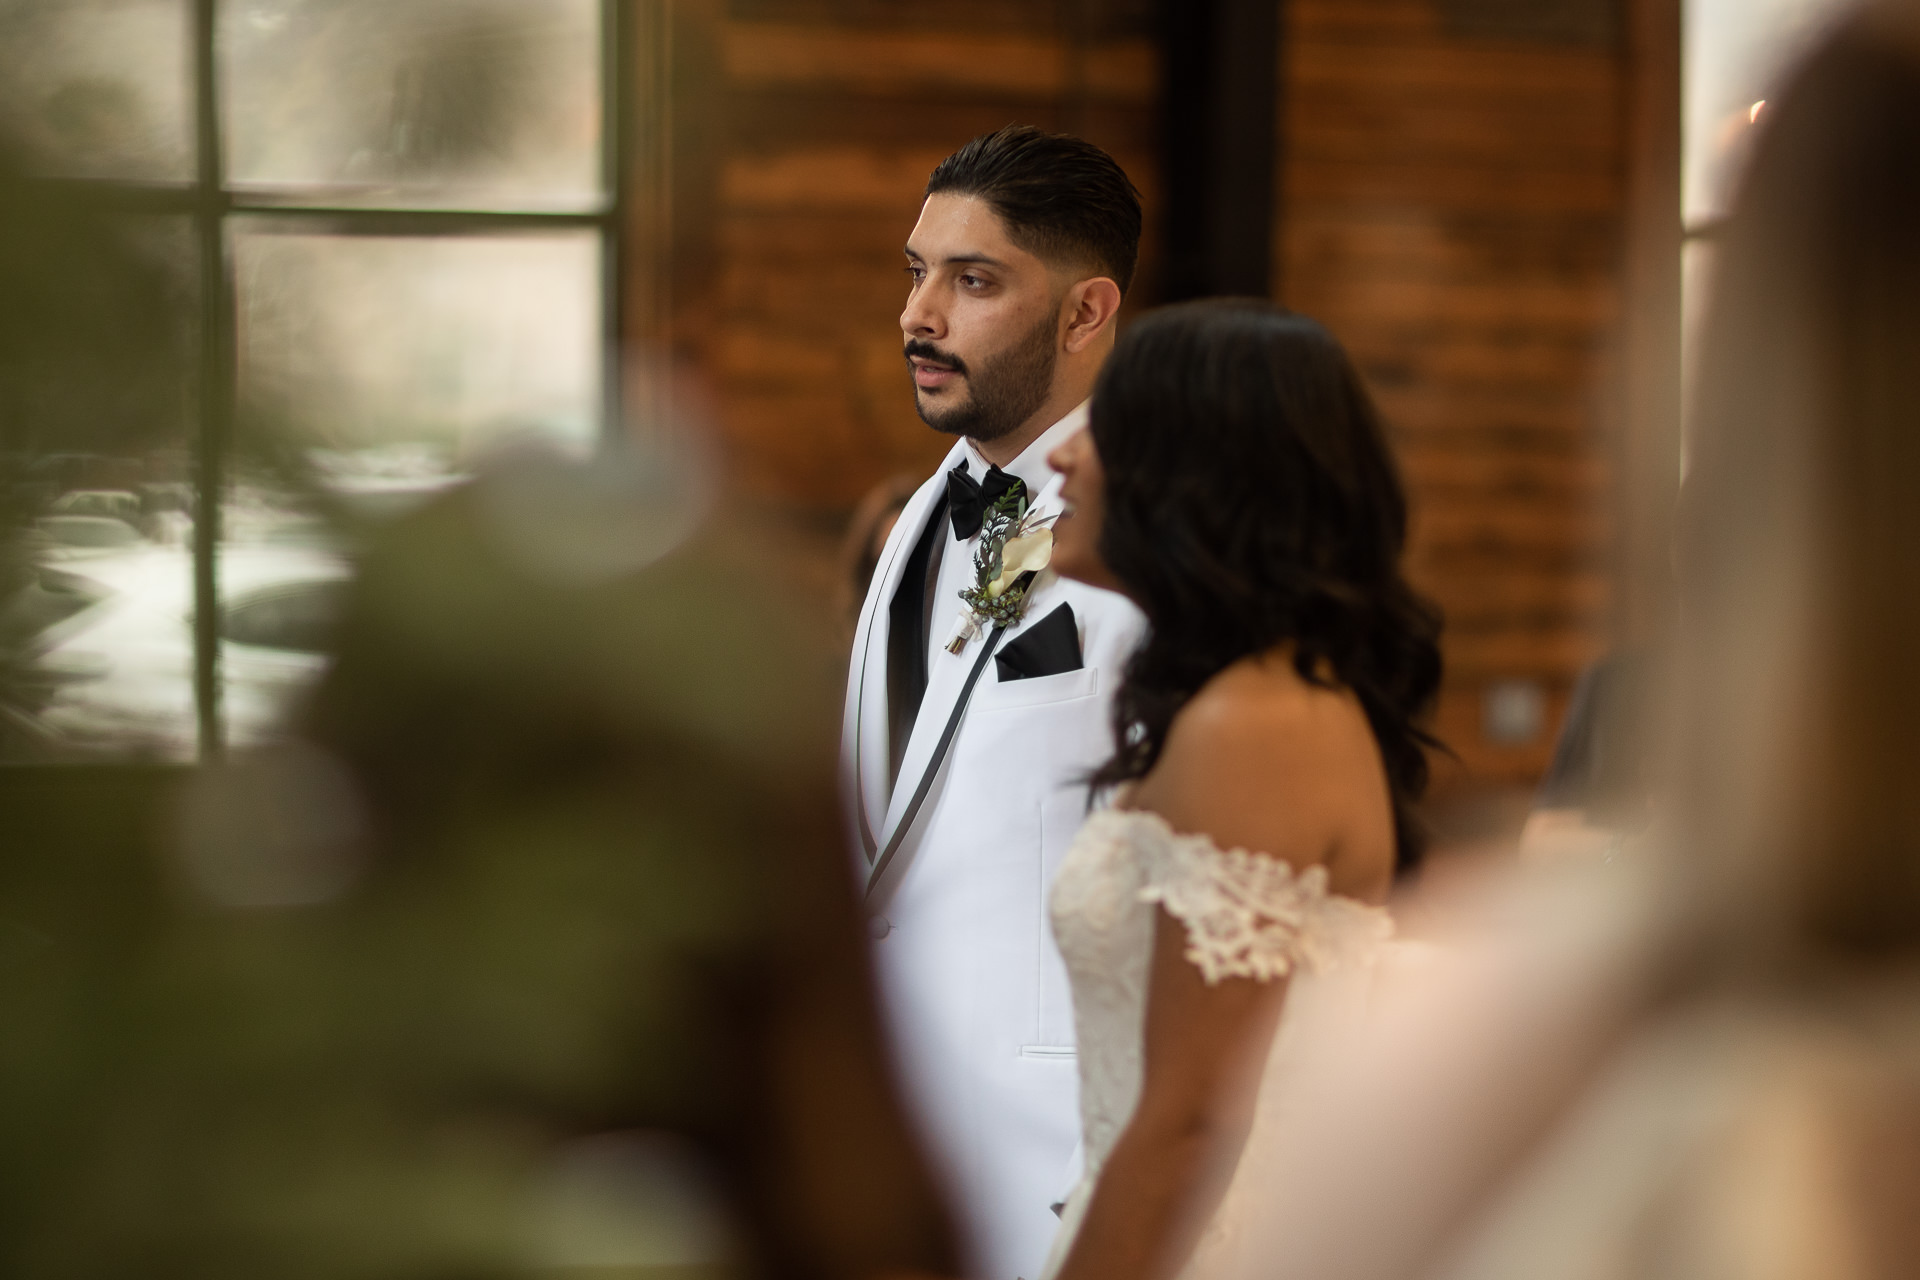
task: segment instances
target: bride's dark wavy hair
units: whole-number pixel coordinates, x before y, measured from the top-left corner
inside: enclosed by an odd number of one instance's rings
[[[1428,780],[1427,749],[1440,745],[1422,727],[1434,704],[1441,672],[1439,611],[1411,588],[1400,571],[1407,526],[1406,501],[1380,418],[1341,346],[1319,323],[1259,300],[1213,299],[1167,307],[1137,322],[1119,341],[1092,398],[1090,426],[1106,475],[1102,559],[1150,624],[1147,639],[1128,664],[1113,708],[1114,755],[1092,775],[1096,787],[1139,779],[1157,762],[1175,716],[1208,680],[1238,659],[1290,642],[1300,677],[1323,686],[1341,684],[1358,695],[1383,758],[1394,810],[1397,870],[1411,869],[1424,851],[1425,835],[1413,809]]]

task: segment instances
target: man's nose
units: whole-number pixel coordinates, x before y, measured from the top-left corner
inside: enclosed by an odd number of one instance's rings
[[[936,340],[945,335],[944,316],[936,306],[932,305],[928,297],[929,291],[923,287],[916,288],[910,296],[900,318],[902,332],[910,338],[921,338]]]

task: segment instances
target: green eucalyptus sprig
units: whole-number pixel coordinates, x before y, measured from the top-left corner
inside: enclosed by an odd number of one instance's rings
[[[1051,527],[1058,514],[1036,515],[1024,492],[1009,492],[996,499],[983,515],[981,539],[975,553],[976,583],[958,593],[967,607],[947,647],[950,652],[959,653],[985,622],[1010,627],[1023,616],[1033,580],[1050,562],[1052,547]]]

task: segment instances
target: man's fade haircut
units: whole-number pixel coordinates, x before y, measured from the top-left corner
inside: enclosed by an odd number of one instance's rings
[[[950,194],[980,198],[1004,221],[1010,238],[1021,248],[1048,261],[1091,265],[1112,278],[1124,295],[1130,286],[1137,260],[1142,221],[1139,193],[1120,166],[1102,149],[1076,136],[1048,133],[1028,125],[1012,125],[973,139],[940,163],[928,179],[925,195]]]

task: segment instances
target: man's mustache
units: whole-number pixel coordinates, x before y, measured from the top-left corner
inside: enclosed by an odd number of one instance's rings
[[[909,360],[916,357],[943,365],[965,377],[968,372],[966,365],[957,355],[944,351],[933,344],[924,340],[915,339],[907,342],[902,355]]]

